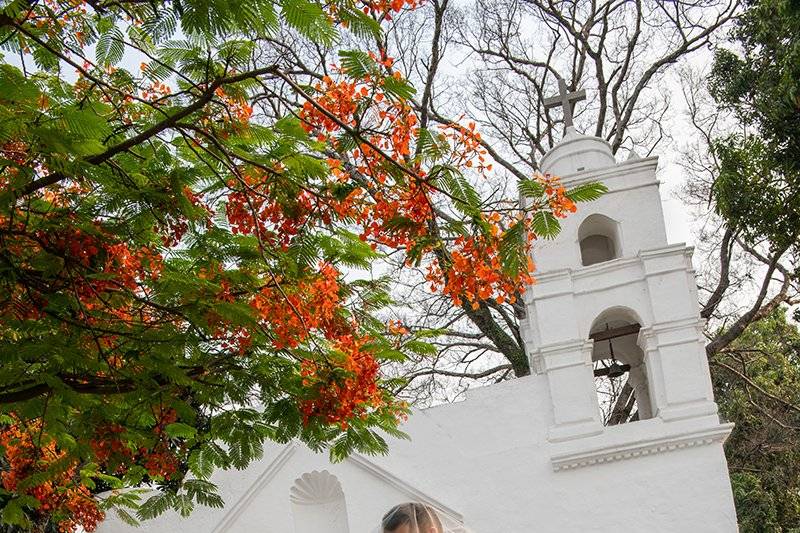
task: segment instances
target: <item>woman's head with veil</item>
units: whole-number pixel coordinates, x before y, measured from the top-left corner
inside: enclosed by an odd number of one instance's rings
[[[387,512],[382,521],[382,527],[383,533],[445,533],[440,519],[436,512],[430,507],[424,504],[415,502],[408,502],[396,506]]]

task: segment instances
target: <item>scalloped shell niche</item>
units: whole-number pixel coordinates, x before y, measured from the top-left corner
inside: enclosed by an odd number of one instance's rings
[[[295,533],[317,533],[323,531],[331,533],[348,533],[349,529],[345,496],[341,484],[336,476],[325,470],[319,471],[315,470],[299,476],[291,488],[289,497],[291,504],[295,528]]]

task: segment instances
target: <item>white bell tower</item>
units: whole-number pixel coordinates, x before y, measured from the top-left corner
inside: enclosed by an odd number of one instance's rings
[[[547,438],[552,443],[576,442],[596,435],[593,445],[602,447],[604,440],[620,443],[632,439],[661,439],[708,431],[717,440],[724,440],[733,425],[719,423],[704,347],[703,322],[700,316],[690,246],[668,243],[656,176],[658,157],[640,158],[635,156],[617,164],[607,141],[580,134],[570,125],[562,140],[541,159],[541,172],[559,176],[568,189],[585,182],[600,181],[609,189],[599,200],[580,205],[577,213],[564,220],[557,239],[537,242],[533,254],[537,269],[536,282],[525,295],[527,314],[521,326],[534,373],[546,376],[553,415]],[[636,405],[634,422],[618,426],[603,426],[595,385],[595,376],[626,370]],[[610,361],[614,368],[597,369],[596,361]]]

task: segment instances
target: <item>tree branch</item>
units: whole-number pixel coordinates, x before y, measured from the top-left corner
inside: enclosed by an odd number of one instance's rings
[[[263,75],[278,72],[275,65],[243,73],[214,80],[208,86],[197,100],[142,132],[127,139],[99,154],[85,158],[84,162],[93,165],[99,165],[120,153],[128,150],[150,139],[173,126],[182,119],[201,109],[212,100],[216,89],[222,86],[235,83]],[[60,172],[55,172],[33,181],[15,192],[17,199],[26,196],[40,189],[54,184],[69,177]]]

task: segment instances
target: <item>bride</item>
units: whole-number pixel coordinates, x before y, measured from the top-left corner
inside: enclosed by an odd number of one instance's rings
[[[385,514],[382,520],[382,533],[459,533],[465,530],[461,527],[455,528],[445,527],[437,512],[426,504],[415,502],[409,502],[395,506]]]

